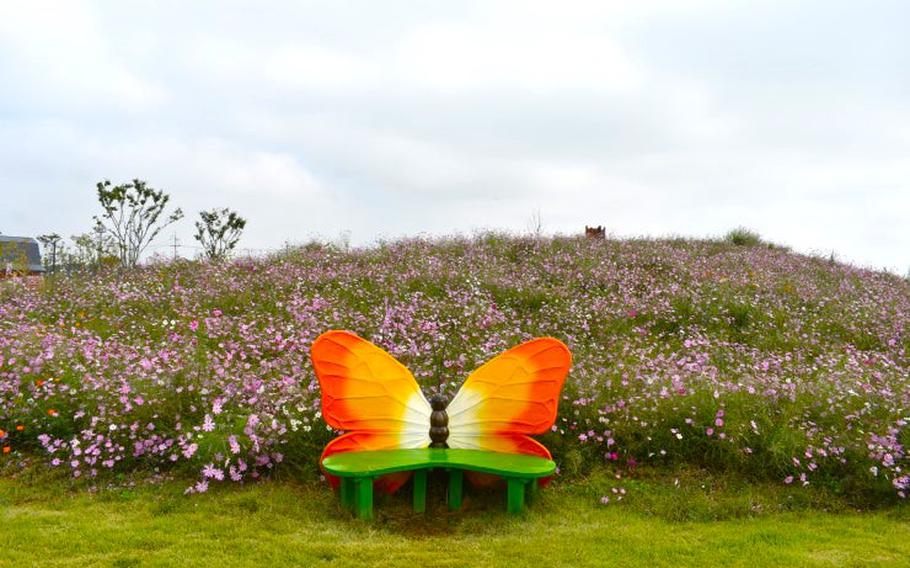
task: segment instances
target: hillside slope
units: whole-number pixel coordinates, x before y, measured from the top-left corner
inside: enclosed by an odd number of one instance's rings
[[[468,372],[499,351],[532,336],[551,335],[566,340],[576,357],[555,430],[542,439],[552,449],[564,476],[573,477],[604,461],[626,468],[695,465],[795,484],[816,483],[868,501],[904,498],[909,482],[907,456],[910,380],[910,282],[890,274],[863,270],[770,247],[687,240],[535,240],[490,234],[473,239],[409,240],[351,252],[314,244],[282,256],[217,265],[183,261],[134,271],[52,279],[37,287],[0,283],[0,427],[6,467],[35,460],[83,478],[115,471],[191,468],[200,474],[193,491],[203,491],[213,482],[254,478],[290,464],[314,473],[319,449],[332,435],[319,418],[318,390],[308,359],[309,343],[327,328],[348,328],[389,350],[413,371],[425,389],[453,393]]]

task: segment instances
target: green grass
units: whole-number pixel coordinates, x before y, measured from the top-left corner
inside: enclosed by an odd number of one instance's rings
[[[353,566],[728,566],[785,565],[790,566],[907,565],[910,557],[910,512],[904,506],[876,512],[852,512],[846,504],[810,490],[757,484],[695,472],[681,473],[678,485],[669,478],[650,479],[644,474],[627,481],[602,471],[583,482],[549,486],[524,517],[512,518],[501,511],[502,492],[468,493],[463,510],[451,514],[442,503],[442,479],[432,479],[426,516],[411,513],[406,490],[377,504],[377,519],[371,523],[356,521],[341,510],[324,484],[276,481],[231,488],[189,498],[180,493],[185,483],[137,484],[138,489],[110,488],[94,493],[66,489],[59,481],[0,479],[0,566],[223,566],[246,565]],[[600,505],[600,496],[619,486],[627,489],[623,502]]]

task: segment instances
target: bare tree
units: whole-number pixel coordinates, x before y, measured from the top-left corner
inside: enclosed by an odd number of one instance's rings
[[[235,212],[225,208],[199,212],[201,220],[195,223],[197,230],[195,238],[202,246],[205,257],[212,261],[221,261],[228,257],[239,241],[242,232],[246,225],[246,221]]]
[[[96,185],[99,202],[104,210],[102,217],[94,216],[98,236],[106,234],[113,238],[116,243],[121,264],[128,267],[136,266],[142,253],[160,232],[164,228],[182,218],[183,214],[179,208],[166,217],[162,217],[170,198],[168,194],[150,187],[143,180],[135,179],[130,183],[113,186],[108,179]]]
[[[527,227],[532,236],[537,239],[541,238],[543,231],[543,221],[541,211],[538,207],[532,214],[527,224]]]

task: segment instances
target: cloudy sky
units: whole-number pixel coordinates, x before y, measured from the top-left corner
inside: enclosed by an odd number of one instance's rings
[[[834,1],[497,2],[298,1],[248,2],[105,2],[0,0],[0,233],[30,235],[53,231],[66,235],[86,231],[97,208],[93,184],[106,177],[116,182],[138,177],[168,192],[189,216],[173,228],[184,245],[193,244],[191,215],[216,205],[234,208],[250,220],[241,247],[268,249],[318,236],[330,240],[347,233],[355,245],[405,235],[471,232],[485,227],[524,232],[538,210],[546,232],[577,233],[587,224],[604,224],[614,235],[718,235],[740,224],[803,252],[835,253],[846,261],[907,272],[910,255],[910,2]]]

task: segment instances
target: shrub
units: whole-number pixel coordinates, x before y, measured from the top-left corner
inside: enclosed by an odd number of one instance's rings
[[[740,246],[757,246],[763,244],[763,242],[759,234],[753,231],[743,227],[739,227],[729,231],[725,236],[724,240],[729,243]]]

